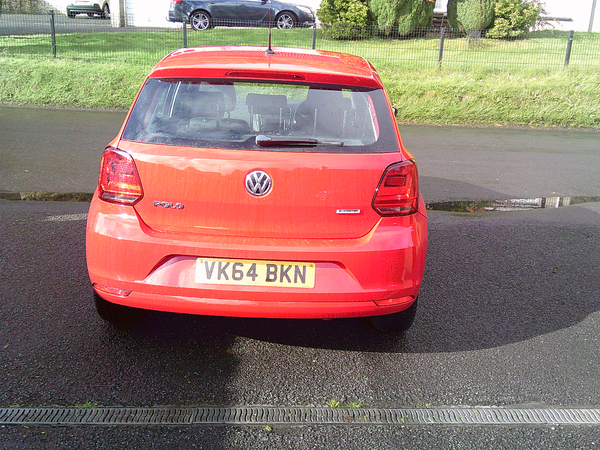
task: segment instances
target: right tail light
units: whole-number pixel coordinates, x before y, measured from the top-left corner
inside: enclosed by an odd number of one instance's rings
[[[382,216],[400,216],[413,214],[418,211],[419,193],[417,168],[414,160],[409,160],[404,162],[392,165],[387,168],[378,186],[372,205],[375,210]]]

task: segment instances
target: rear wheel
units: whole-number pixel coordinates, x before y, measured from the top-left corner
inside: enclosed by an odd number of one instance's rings
[[[408,309],[397,313],[387,315],[375,316],[370,319],[373,325],[377,330],[385,332],[405,333],[412,325],[416,314],[418,301],[417,298]]]
[[[190,15],[190,24],[193,29],[197,31],[202,31],[211,28],[211,16],[207,12],[203,11],[196,11]]]
[[[146,317],[147,311],[116,304],[106,301],[95,292],[94,293],[94,299],[97,312],[102,319],[111,323],[116,326],[130,326]]]
[[[296,24],[297,20],[293,14],[289,12],[281,12],[276,18],[276,24],[278,29],[289,29],[293,28]]]

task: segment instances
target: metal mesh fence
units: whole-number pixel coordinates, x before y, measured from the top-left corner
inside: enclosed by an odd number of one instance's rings
[[[272,29],[272,42],[274,47],[312,48],[350,53],[365,57],[377,66],[388,64],[423,67],[440,65],[457,68],[485,67],[512,68],[546,67],[559,68],[567,64],[588,67],[600,67],[600,33],[548,31],[533,32],[521,39],[505,40],[485,37],[485,32],[474,33],[438,28],[416,30],[407,37],[370,28],[343,30],[340,40],[339,26],[335,30],[316,26],[311,28],[297,28],[286,30]],[[267,27],[244,22],[224,23],[213,21],[211,29],[197,32],[178,23],[170,27],[114,27],[111,21],[98,16],[69,18],[64,14],[54,12],[36,15],[0,14],[0,56],[35,58],[56,58],[100,62],[152,64],[170,52],[182,47],[205,46],[246,45],[267,46],[269,31]],[[133,18],[128,18],[125,23],[134,23]]]

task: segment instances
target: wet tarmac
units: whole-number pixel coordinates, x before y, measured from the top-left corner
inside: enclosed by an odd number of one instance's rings
[[[418,160],[423,193],[432,210],[451,203],[467,210],[531,209],[500,214],[451,214],[433,210],[429,215],[429,253],[417,319],[407,336],[381,335],[361,320],[315,321],[210,318],[153,312],[133,329],[119,330],[102,321],[94,311],[85,262],[85,221],[88,205],[80,202],[0,202],[0,316],[2,320],[0,406],[9,409],[49,407],[100,414],[109,406],[121,414],[166,405],[170,410],[195,405],[242,405],[325,406],[335,400],[363,412],[369,408],[436,408],[475,405],[498,411],[507,407],[564,408],[575,406],[597,408],[600,396],[598,331],[600,322],[598,256],[600,206],[598,202],[600,161],[597,131],[402,126],[403,139]],[[598,426],[530,425],[424,425],[364,426],[346,421],[341,425],[286,426],[272,423],[248,426],[152,425],[1,425],[0,448],[107,449],[224,448],[474,448],[523,449],[556,448],[597,448]],[[118,131],[125,113],[12,108],[0,107],[0,195],[62,201],[79,191],[85,199],[95,187],[101,151]]]
[[[488,127],[484,128],[447,126],[409,125],[401,124],[400,129],[404,144],[412,151],[418,163],[421,189],[428,204],[462,201],[528,199],[566,197],[594,197],[600,195],[600,130],[537,129]],[[19,193],[27,193],[31,197],[50,194],[92,193],[96,186],[99,161],[102,151],[118,132],[127,112],[0,107],[0,191],[2,198]]]

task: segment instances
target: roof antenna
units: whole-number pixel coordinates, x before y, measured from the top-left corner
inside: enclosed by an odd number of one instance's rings
[[[269,27],[268,44],[268,48],[265,52],[266,55],[272,55],[276,53],[272,50],[271,43],[271,38],[272,32],[271,34],[272,26],[272,8],[269,8]]]

